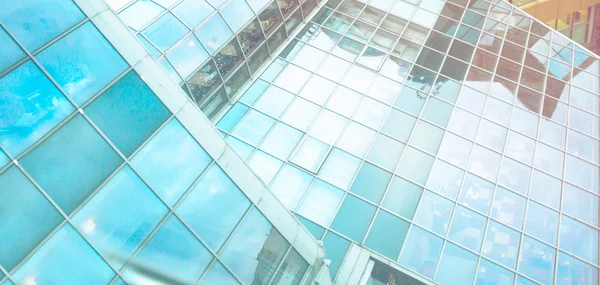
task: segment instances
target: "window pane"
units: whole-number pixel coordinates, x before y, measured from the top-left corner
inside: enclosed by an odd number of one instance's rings
[[[327,259],[332,260],[329,267],[330,277],[333,279],[341,265],[344,258],[348,250],[350,245],[349,241],[331,232],[328,232],[323,240],[323,244],[327,253]]]
[[[161,13],[164,9],[160,6],[151,1],[138,1],[119,13],[119,15],[127,25],[135,30],[139,30],[147,24],[153,19]]]
[[[36,56],[44,67],[63,89],[76,103],[81,104],[85,102],[97,92],[105,86],[127,68],[127,64],[110,44],[94,26],[91,22],[88,22],[55,43]]]
[[[444,236],[448,229],[455,203],[429,191],[425,191],[422,198],[417,211],[415,215],[414,222],[427,229]]]
[[[395,175],[388,189],[385,197],[381,205],[387,209],[407,219],[412,219],[423,190],[423,188]]]
[[[485,259],[481,259],[478,272],[476,281],[476,285],[484,285],[488,284],[501,285],[512,285],[514,281],[514,273],[496,264]]]
[[[269,185],[283,164],[283,162],[276,158],[262,151],[256,151],[248,161],[248,165],[253,172],[266,184],[264,185]]]
[[[549,246],[525,236],[522,243],[521,248],[518,271],[534,279],[535,280],[544,284],[551,284],[554,276],[554,270],[555,250]]]
[[[275,156],[280,159],[286,160],[297,144],[302,137],[303,133],[282,123],[278,123],[269,134],[265,139],[261,145],[261,149],[263,149],[267,152]]]
[[[234,130],[233,133],[235,135],[254,145],[258,145],[263,138],[269,130],[275,124],[275,120],[261,113],[251,109]]]
[[[525,198],[505,189],[501,187],[497,187],[496,192],[492,206],[491,217],[492,217],[503,223],[511,226],[518,229],[521,229],[523,222],[524,218],[525,206],[526,202]]]
[[[35,283],[38,284],[78,284],[103,285],[109,283],[115,274],[110,268],[85,241],[70,225],[65,225],[57,232],[25,263],[18,270],[12,274],[12,278],[19,284]]]
[[[0,2],[0,6],[4,7],[0,13],[0,19],[4,24],[28,50],[32,52],[41,46],[84,19],[85,16],[71,0],[38,0],[15,2],[8,0],[4,0]]]
[[[399,263],[414,271],[423,275],[429,278],[433,278],[441,251],[443,240],[440,238],[414,225],[409,232],[401,257],[400,255]]]
[[[589,192],[578,188],[564,182],[563,204],[562,209],[563,212],[572,216],[577,219],[588,223],[595,226],[598,226],[599,211],[598,209],[600,202],[598,196],[595,195]]]
[[[436,160],[433,167],[432,172],[427,182],[426,187],[431,190],[447,197],[453,200],[456,200],[462,180],[464,175],[464,171],[447,163],[440,160]]]
[[[306,172],[288,164],[286,164],[274,181],[270,188],[273,193],[282,203],[288,209],[295,209],[312,181],[314,177]]]
[[[592,228],[571,218],[564,216],[561,217],[560,234],[559,247],[564,250],[574,254],[576,256],[594,264],[598,265],[598,230]]]
[[[207,49],[212,54],[228,41],[233,35],[233,34],[221,16],[217,12],[212,18],[208,20],[201,26],[196,29],[195,33]]]
[[[161,220],[168,210],[164,205],[133,171],[129,167],[125,167],[118,173],[72,218],[73,222],[99,251],[107,258],[108,262],[117,268],[121,268],[125,262],[134,252]]]
[[[172,215],[161,227],[135,258],[130,263],[123,274],[126,281],[131,284],[143,284],[154,283],[154,279],[159,277],[163,280],[176,280],[180,283],[187,284],[195,284],[200,277],[213,258],[212,254],[204,247],[184,225],[181,221]],[[146,272],[152,272],[150,275]]]
[[[177,210],[181,218],[185,220],[196,233],[214,250],[218,250],[246,211],[250,204],[245,196],[219,166],[213,165],[202,177],[198,183],[190,192],[179,206]]]
[[[63,219],[60,215],[16,166],[12,166],[0,174],[0,184],[2,187],[0,190],[0,208],[4,214],[0,218],[0,238],[3,242],[0,245],[0,265],[9,271],[19,262],[49,234]]]
[[[347,153],[336,148],[334,148],[321,168],[319,174],[322,179],[342,189],[346,190],[350,185],[361,163],[361,160]]]
[[[434,279],[442,284],[472,284],[476,272],[477,256],[457,246],[447,242],[439,264],[439,269]]]
[[[177,42],[180,39],[189,31],[184,24],[179,21],[173,14],[167,13],[153,23],[143,31],[143,34],[154,44],[161,50],[164,52]]]
[[[75,109],[72,105],[37,67],[32,61],[28,61],[16,69],[0,78],[0,90],[3,90],[3,97],[0,101],[0,111],[3,115],[2,123],[3,127],[0,128],[0,143],[11,155],[16,156],[34,143]]]
[[[350,121],[345,130],[343,134],[337,144],[340,148],[360,157],[365,157],[371,145],[371,143],[375,137],[376,133],[375,131],[369,128],[357,123],[353,121]]]
[[[316,223],[325,227],[328,227],[330,222],[334,215],[344,195],[344,192],[337,188],[320,180],[316,180],[304,199],[297,212],[303,216]]]
[[[432,167],[434,161],[433,157],[415,149],[411,147],[407,147],[405,151],[404,155],[401,160],[396,171],[400,175],[418,183],[424,185],[426,182]]]
[[[407,142],[410,135],[415,125],[417,120],[416,118],[398,110],[393,107],[388,115],[386,120],[382,127],[381,131],[403,142]]]
[[[99,128],[104,132],[121,151],[125,156],[129,156],[144,141],[167,119],[170,113],[167,109],[135,72],[131,71],[105,92],[93,102],[85,108],[85,111]]]
[[[190,27],[193,28],[199,24],[210,15],[210,13],[215,10],[205,1],[203,0],[186,0],[173,9],[173,13],[179,17],[186,24]]]
[[[491,183],[472,174],[467,174],[460,193],[459,197],[459,201],[463,204],[482,213],[487,214],[489,210],[494,190],[494,185]]]
[[[170,122],[137,153],[131,161],[132,165],[149,184],[165,201],[171,205],[175,204],[181,196],[196,179],[199,175],[206,167],[211,160],[207,153],[203,150],[178,121],[174,119]]]
[[[185,79],[203,63],[209,56],[205,49],[200,44],[194,35],[190,35],[174,45],[176,46],[166,54],[167,59],[172,63],[174,67],[181,77]]]
[[[270,116],[275,118],[279,118],[294,98],[294,95],[276,86],[272,86],[268,89],[266,91],[258,101],[254,107],[259,110]]]
[[[371,149],[367,157],[368,160],[372,161],[378,165],[381,166],[390,171],[393,171],[396,167],[399,160],[404,149],[405,145],[387,136],[379,134],[371,147]]]
[[[71,213],[90,193],[104,181],[122,161],[121,159],[110,146],[92,127],[81,115],[77,115],[64,125],[32,151],[21,159],[21,164],[37,182],[67,214]]]
[[[365,243],[369,248],[386,256],[393,260],[397,260],[399,254],[407,234],[409,223],[382,210],[380,210],[372,225]]]
[[[3,48],[3,52],[0,56],[0,73],[6,69],[19,60],[26,56],[26,55],[13,39],[8,34],[4,29],[0,27],[0,43]]]
[[[356,177],[350,190],[352,192],[376,204],[380,202],[383,195],[392,176],[392,174],[372,164],[365,162],[362,166]]]
[[[330,146],[322,142],[309,136],[302,142],[302,143],[298,148],[291,161],[307,170],[312,172],[316,172],[327,154]]]
[[[337,231],[358,243],[361,243],[364,237],[375,212],[376,208],[373,206],[351,195],[347,195],[332,224],[331,223],[331,228]]]
[[[223,262],[227,264],[240,279],[247,284],[263,284],[268,282],[282,259],[289,246],[289,244],[281,235],[256,208],[253,208],[246,218],[242,223],[221,255]]]
[[[212,267],[205,276],[202,280],[200,284],[209,285],[215,284],[230,285],[238,285],[239,283],[225,268],[222,264],[216,261]]]
[[[516,265],[520,239],[522,234],[501,224],[494,221],[490,221],[487,230],[482,252],[487,257],[507,267],[514,269]]]
[[[309,266],[309,265],[295,249],[291,249],[287,257],[283,262],[271,284],[280,284],[299,285],[301,280]]]
[[[221,13],[232,29],[232,30],[236,32],[240,30],[250,19],[254,14],[246,2],[242,0],[232,0],[226,4],[220,9]]]
[[[479,252],[487,219],[483,216],[462,206],[458,206],[455,212],[448,236],[451,239],[461,245],[476,252]]]
[[[566,285],[571,284],[574,282],[579,281],[583,283],[594,284],[598,284],[598,269],[587,264],[569,255],[559,251],[558,260],[557,278],[556,282],[557,284]]]

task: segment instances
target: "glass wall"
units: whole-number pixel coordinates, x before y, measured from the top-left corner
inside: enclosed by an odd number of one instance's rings
[[[290,280],[289,284],[299,284],[309,266],[192,136],[74,3],[69,0],[33,1],[0,1],[0,45],[3,49],[0,58],[0,176],[0,284],[274,284],[284,276]],[[165,22],[147,32],[165,43],[174,42],[173,18],[165,18]],[[155,4],[148,1],[139,1],[147,8]],[[179,73],[190,68],[178,65]],[[149,12],[135,14],[144,18]],[[159,35],[162,29],[167,29],[168,33]]]
[[[404,267],[441,284],[598,284],[598,241],[600,105],[600,67],[598,58],[502,0],[420,0],[416,6],[405,1],[373,0],[366,3],[353,0],[329,0],[217,124],[223,135],[271,190],[326,247],[334,278],[351,242],[361,244]]]
[[[232,0],[228,1],[216,0],[211,1],[199,0],[152,1],[148,0],[127,0],[108,2],[146,48],[158,61],[176,83],[177,82],[210,119],[219,113],[258,69],[264,64],[288,36],[317,5],[317,0],[281,0],[269,2],[268,0]]]

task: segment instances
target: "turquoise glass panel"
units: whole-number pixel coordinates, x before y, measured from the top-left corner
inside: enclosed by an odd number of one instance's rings
[[[0,27],[0,45],[2,46],[3,50],[2,54],[0,54],[0,73],[6,69],[18,61],[26,56],[26,55],[16,42],[10,36],[4,29]]]
[[[233,31],[236,32],[240,30],[254,15],[253,11],[251,10],[246,1],[242,0],[231,0],[220,9],[221,13]]]
[[[403,142],[407,142],[412,131],[416,123],[417,119],[414,117],[408,114],[392,108],[385,121],[382,127],[381,131]]]
[[[176,43],[180,39],[189,31],[187,27],[177,19],[172,13],[167,13],[153,23],[144,30],[143,33],[150,41],[162,51],[164,52]]]
[[[512,272],[492,262],[485,259],[481,259],[475,285],[513,285],[514,281],[515,274]]]
[[[521,250],[519,260],[518,271],[539,282],[545,284],[549,284],[553,283],[555,255],[555,250],[549,246],[531,238],[525,236],[521,244]]]
[[[273,193],[279,199],[281,203],[289,209],[295,209],[313,180],[315,177],[300,169],[289,164],[286,164],[274,180],[270,188]]]
[[[397,260],[408,231],[409,223],[393,215],[382,210],[380,210],[375,219],[364,244],[369,248],[386,256],[393,260]]]
[[[9,0],[1,0],[0,7],[3,7],[0,12],[0,19],[3,23],[28,50],[33,52],[44,44],[70,28],[85,18],[85,16],[71,0],[39,0],[21,1],[17,2]]]
[[[297,213],[295,216],[302,224],[313,236],[316,240],[320,240],[322,237],[325,231],[326,230],[322,227],[299,215]]]
[[[350,241],[347,240],[331,232],[328,232],[323,240],[323,245],[327,253],[327,259],[331,260],[329,267],[329,272],[332,279],[333,280],[337,274],[338,271],[348,250],[350,246]]]
[[[127,68],[127,64],[120,55],[94,26],[91,22],[88,22],[66,36],[46,49],[36,56],[42,65],[48,72],[58,83],[70,98],[74,100],[77,104],[81,105],[115,78]]]
[[[104,255],[109,263],[117,268],[121,268],[128,259],[157,225],[167,212],[167,208],[130,168],[126,166],[102,187],[96,195],[80,210],[72,217],[72,222],[95,247],[98,251]]]
[[[442,284],[472,284],[476,272],[477,260],[478,259],[477,255],[471,253],[451,243],[447,242],[446,244],[439,264],[439,268],[435,278],[436,281]]]
[[[205,60],[209,58],[209,55],[194,35],[189,35],[176,44],[166,55],[167,58],[182,78],[186,78],[199,67]]]
[[[200,283],[200,284],[205,285],[219,284],[220,285],[238,285],[239,283],[223,265],[217,261],[216,261],[210,270],[209,270]]]
[[[253,105],[269,86],[270,84],[267,82],[263,80],[259,79],[257,79],[248,89],[241,97],[239,101],[245,103],[249,105]]]
[[[297,212],[312,221],[322,226],[327,227],[334,215],[344,195],[345,192],[331,185],[320,180],[316,180],[302,202]]]
[[[121,164],[122,160],[110,146],[81,115],[78,114],[34,149],[22,158],[20,162],[23,167],[63,210],[69,215],[82,202]]]
[[[92,248],[71,226],[66,224],[58,231],[21,266],[17,271],[12,274],[12,278],[19,284],[25,284],[30,283],[55,285],[66,284],[80,284],[101,285],[108,284],[115,274],[111,269]]]
[[[350,189],[350,191],[372,202],[377,204],[380,202],[386,188],[392,176],[392,174],[370,163],[364,163],[358,173]]]
[[[434,161],[433,157],[412,147],[407,147],[404,154],[399,163],[396,173],[404,177],[422,185],[426,183]]]
[[[336,215],[336,216],[331,225],[331,228],[344,235],[356,242],[361,244],[370,224],[376,209],[375,207],[351,195],[347,195]]]
[[[210,54],[214,53],[230,39],[233,35],[230,28],[227,25],[223,19],[220,14],[215,14],[214,16],[205,22],[202,26],[198,27],[195,32],[200,40],[208,50]]]
[[[423,188],[402,178],[395,176],[392,181],[381,205],[385,208],[407,219],[411,220],[413,217],[423,190]]]
[[[563,252],[559,252],[558,259],[558,263],[556,284],[564,285],[568,285],[573,284],[573,281],[577,281],[583,284],[598,284],[598,269],[582,261],[575,258],[570,255]]]
[[[3,94],[0,99],[0,143],[11,156],[16,156],[29,147],[75,110],[72,105],[32,61],[28,61],[14,70],[0,78],[0,89]]]
[[[173,13],[177,16],[187,25],[192,28],[193,28],[199,24],[211,14],[214,9],[206,1],[202,0],[186,0],[172,9]]]
[[[225,115],[220,120],[216,125],[219,128],[229,133],[233,128],[246,113],[249,108],[243,104],[237,103],[232,107],[231,107]]]
[[[411,270],[416,272],[424,276],[432,279],[434,275],[442,248],[442,239],[418,227],[413,226],[409,233],[401,255],[399,259],[399,263]]]
[[[8,156],[2,151],[0,149],[0,169],[4,167],[4,166],[10,162],[10,160]]]
[[[142,284],[152,281],[152,277],[146,275],[140,272],[151,271],[161,279],[166,280],[177,280],[174,282],[185,284],[195,284],[198,280],[213,258],[212,254],[203,246],[200,242],[184,225],[181,221],[174,216],[170,216],[166,221],[154,235],[135,258],[128,266],[123,274],[124,279],[130,284]]]
[[[57,226],[63,219],[59,213],[25,176],[16,166],[12,166],[0,174],[0,205],[3,215],[0,216],[0,250],[0,265],[5,269],[10,271]]]
[[[210,247],[216,251],[220,248],[230,234],[238,223],[250,205],[249,201],[234,183],[218,165],[213,164],[200,179],[196,185],[184,199],[176,211],[179,215],[206,243]]]
[[[429,191],[425,191],[415,215],[414,222],[427,229],[444,236],[448,229],[455,203]]]
[[[330,153],[320,170],[319,176],[324,180],[342,189],[346,190],[350,185],[362,161],[358,158],[348,153],[336,148],[334,148]]]
[[[578,221],[563,215],[561,219],[559,238],[559,248],[560,248],[573,254],[577,257],[592,263],[598,265],[598,230],[588,226]]]
[[[453,108],[453,106],[438,99],[432,97],[428,99],[423,112],[422,117],[423,118],[437,125],[442,127],[446,127],[450,119]]]
[[[170,113],[167,109],[135,72],[131,71],[85,108],[85,111],[95,123],[121,151],[127,157],[136,149],[169,117]]]
[[[132,5],[128,7],[124,10],[119,13],[120,18],[131,28],[138,31],[146,25],[153,19],[159,15],[164,9],[157,4],[151,1],[135,1]]]
[[[241,121],[234,130],[233,134],[240,138],[241,138],[253,145],[258,145],[272,126],[275,124],[275,120],[261,113],[254,110],[250,110],[247,114]]]
[[[450,229],[448,236],[450,239],[463,246],[476,252],[479,252],[487,219],[483,216],[462,206],[458,206],[454,214]]]
[[[515,269],[517,261],[518,250],[521,238],[521,234],[515,230],[497,222],[490,220],[485,236],[485,238],[482,249],[483,255],[509,268]]]
[[[133,158],[131,162],[134,167],[140,174],[159,195],[162,198],[171,205],[175,204],[183,194],[212,160],[202,148],[177,120],[173,119],[140,150]]]

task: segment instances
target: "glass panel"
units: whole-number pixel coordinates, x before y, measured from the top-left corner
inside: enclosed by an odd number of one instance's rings
[[[317,117],[308,133],[310,135],[328,144],[334,144],[343,130],[348,121],[349,120],[333,112],[327,110],[323,110]]]
[[[223,262],[229,266],[232,270],[241,280],[247,284],[266,284],[274,273],[277,267],[284,256],[289,244],[281,235],[256,208],[253,208],[246,218],[239,227],[229,243],[221,254]]]
[[[1,207],[4,214],[0,217],[0,238],[3,242],[0,245],[0,265],[9,272],[56,227],[62,221],[62,217],[54,208],[16,166],[12,166],[0,174],[0,184],[2,187],[0,194]]]
[[[591,266],[569,255],[559,251],[558,259],[558,263],[557,276],[556,284],[566,285],[571,284],[574,282],[580,282],[585,283],[594,284],[598,283],[598,272],[597,268]]]
[[[185,198],[177,209],[179,215],[206,243],[210,247],[215,251],[220,248],[234,228],[237,225],[248,208],[250,204],[248,200],[240,190],[219,166],[213,165],[206,172]]]
[[[309,174],[308,173],[290,165],[286,164],[276,178],[271,186],[271,190],[288,209],[295,209],[312,181],[314,177]]]
[[[277,123],[277,124],[265,139],[261,145],[261,149],[262,149],[271,154],[282,160],[286,160],[297,144],[302,137],[303,133],[282,123]]]
[[[39,139],[75,109],[69,102],[54,86],[50,81],[36,66],[32,61],[28,61],[16,69],[0,78],[0,88],[7,97],[0,99],[0,111],[3,115],[2,124],[0,128],[0,143],[11,156],[16,156]]]
[[[482,250],[483,255],[499,263],[512,269],[515,268],[517,261],[517,257],[521,235],[520,233],[501,224],[494,221],[490,221],[486,232]]]
[[[137,31],[138,31],[146,25],[153,19],[160,14],[164,10],[162,7],[151,1],[138,1],[119,13],[119,15],[127,25]]]
[[[211,159],[208,155],[189,134],[185,129],[178,121],[174,119],[170,122],[139,151],[130,162],[140,174],[149,184],[168,204],[172,205],[176,203],[187,189],[197,178],[209,163]]]
[[[258,20],[255,19],[238,34],[238,38],[244,52],[247,56],[251,53],[257,48],[260,43],[264,42],[265,38],[259,25]]]
[[[365,243],[369,248],[386,256],[393,260],[397,260],[408,231],[409,223],[382,210],[380,210],[372,225]]]
[[[166,207],[130,168],[126,166],[121,170],[103,187],[99,191],[72,219],[73,222],[95,247],[98,251],[104,255],[109,263],[120,269],[153,230],[168,211]]]
[[[461,189],[460,195],[458,200],[462,204],[478,211],[485,214],[489,213],[490,206],[494,191],[494,185],[487,181],[469,173],[465,176],[465,180]]]
[[[116,77],[127,68],[127,64],[102,35],[94,26],[91,22],[88,22],[66,36],[46,49],[36,56],[41,64],[63,89],[76,103],[81,105]]]
[[[559,247],[564,250],[574,254],[576,256],[594,264],[598,265],[598,248],[599,234],[597,230],[564,215],[561,218]]]
[[[422,198],[415,216],[414,222],[434,232],[444,236],[448,229],[454,206],[454,203],[440,196],[429,191],[425,191]]]
[[[294,98],[294,95],[280,88],[275,86],[271,86],[262,96],[258,101],[255,106],[255,108],[274,118],[279,118]]]
[[[400,255],[399,263],[414,271],[427,277],[432,279],[436,270],[436,266],[441,252],[443,239],[442,239],[415,226],[413,226],[409,233],[401,257]]]
[[[444,134],[444,130],[435,126],[424,121],[418,121],[409,142],[412,145],[428,152],[435,155],[437,153]]]
[[[447,163],[440,160],[436,160],[433,167],[432,172],[427,182],[426,187],[451,199],[456,200],[461,184],[464,175],[464,171]]]
[[[207,273],[199,284],[208,285],[214,284],[231,285],[239,285],[239,283],[225,268],[221,263],[217,261]]]
[[[299,285],[309,265],[295,249],[291,249],[289,253],[283,262],[271,284],[280,284]]]
[[[471,160],[469,164],[468,170],[482,177],[491,181],[495,181],[497,177],[500,164],[501,155],[497,153],[485,148],[478,145],[474,145],[471,156]]]
[[[8,29],[28,50],[32,52],[41,46],[73,26],[85,18],[85,16],[71,0],[34,0],[25,2],[11,3],[7,2],[3,3],[4,8],[0,13],[0,19]]]
[[[425,102],[427,95],[416,90],[408,87],[404,87],[401,91],[394,105],[400,109],[409,113],[413,115],[418,116]]]
[[[167,50],[180,39],[189,31],[184,24],[179,21],[173,14],[167,13],[153,23],[143,31],[143,34],[163,52]]]
[[[271,35],[277,26],[283,22],[282,17],[276,2],[274,1],[266,7],[263,11],[259,16],[260,23],[264,31],[267,36]]]
[[[176,7],[172,9],[173,13],[179,17],[186,24],[190,27],[193,28],[199,24],[210,15],[210,13],[215,10],[205,1],[203,0],[185,0],[180,4]]]
[[[99,285],[108,284],[112,279],[115,274],[111,269],[70,225],[65,225],[50,238],[42,247],[38,249],[34,255],[15,272],[12,275],[13,280],[19,284],[82,284]]]
[[[269,130],[274,124],[275,120],[254,110],[250,110],[234,130],[233,134],[239,137],[244,139],[250,143],[254,145],[258,145]]]
[[[392,181],[388,189],[384,200],[381,204],[381,206],[399,215],[408,219],[412,219],[423,190],[423,188],[399,177],[395,176]]]
[[[205,49],[200,44],[194,35],[190,35],[174,45],[175,46],[165,55],[173,65],[182,78],[186,78],[202,64],[209,56]]]
[[[548,246],[540,242],[525,236],[522,243],[518,271],[534,279],[535,280],[544,284],[551,284],[553,279],[554,273],[555,250]]]
[[[475,212],[461,206],[458,206],[455,212],[448,235],[450,239],[465,247],[479,253],[487,218]]]
[[[329,231],[323,240],[323,244],[327,253],[328,257],[327,258],[332,261],[329,266],[330,277],[333,279],[341,265],[350,245],[350,242],[343,238]]]
[[[361,243],[368,229],[376,209],[375,207],[351,195],[347,195],[336,216],[331,225],[331,228],[337,231],[358,243]]]
[[[336,148],[334,148],[321,168],[319,176],[326,181],[344,190],[348,188],[362,161],[359,159],[347,153]]]
[[[201,26],[196,29],[195,33],[207,49],[212,54],[216,51],[223,45],[233,36],[232,32],[224,21],[222,17],[218,13],[208,20]]]
[[[131,284],[145,284],[162,280],[169,280],[171,282],[178,282],[186,284],[196,283],[213,258],[212,254],[208,251],[184,225],[181,221],[174,216],[170,216],[166,221],[134,259],[128,266],[123,274],[126,281]]]
[[[329,149],[329,145],[311,137],[307,137],[298,147],[297,151],[292,157],[291,161],[304,168],[312,172],[316,172],[327,154]]]
[[[356,177],[350,190],[352,192],[376,204],[379,203],[392,176],[392,174],[372,164],[365,162],[362,166]]]
[[[392,108],[386,119],[386,120],[381,129],[382,132],[386,133],[399,140],[405,142],[407,142],[410,135],[416,123],[417,119],[409,115],[394,108]]]
[[[426,182],[432,167],[434,161],[433,157],[415,149],[411,147],[407,147],[403,156],[397,168],[396,173],[419,184],[424,185]]]
[[[99,128],[103,131],[120,150],[127,157],[144,141],[167,119],[170,114],[168,110],[141,79],[136,73],[132,71],[126,75],[89,105],[84,110]]]
[[[282,121],[294,127],[303,131],[306,131],[320,110],[320,106],[313,104],[308,101],[301,98],[296,98],[289,107],[287,111],[282,118]]]
[[[26,56],[26,55],[13,39],[8,34],[4,29],[0,27],[0,42],[3,47],[3,52],[0,56],[0,73],[6,69],[19,60]]]
[[[567,214],[579,220],[598,227],[599,210],[598,209],[600,202],[598,196],[586,191],[573,186],[567,183],[564,183],[563,202],[562,211]]]
[[[496,264],[485,259],[481,259],[478,272],[477,274],[476,285],[484,285],[488,284],[503,285],[512,285],[514,282],[514,273],[501,267]]]
[[[530,201],[528,207],[524,230],[533,236],[553,245],[556,244],[558,224],[558,213],[551,210],[537,203]]]
[[[220,8],[220,11],[226,21],[234,32],[239,31],[254,15],[254,14],[248,5],[245,0],[232,0],[227,3]]]
[[[471,284],[475,276],[477,261],[477,256],[451,243],[446,243],[440,262],[439,267],[436,275],[435,280],[443,284]]]
[[[470,141],[458,136],[451,133],[445,133],[438,155],[442,159],[449,162],[462,168],[466,168],[468,163],[473,143]],[[425,140],[427,139],[423,138]]]
[[[327,228],[334,215],[344,195],[344,192],[337,188],[320,180],[316,180],[304,199],[297,212],[312,221]]]
[[[381,166],[390,171],[393,171],[396,167],[399,160],[404,149],[405,145],[391,138],[381,134],[377,136],[375,141],[371,147],[371,149],[367,157],[368,160],[372,161],[378,165]]]
[[[253,172],[266,184],[264,185],[269,185],[283,164],[283,162],[272,156],[265,153],[261,151],[256,151],[248,161],[248,165]]]
[[[511,226],[518,229],[521,229],[523,222],[524,218],[525,204],[526,203],[525,198],[505,189],[501,187],[497,187],[496,193],[492,205],[491,217],[492,217],[503,223]]]
[[[122,161],[121,159],[110,146],[92,127],[81,115],[77,115],[58,130],[32,151],[22,158],[20,162],[29,173],[37,182],[67,214],[71,213],[81,202],[108,177]]]

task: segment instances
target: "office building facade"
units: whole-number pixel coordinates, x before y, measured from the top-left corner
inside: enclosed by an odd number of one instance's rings
[[[0,192],[3,210],[0,250],[0,279],[7,284],[82,284],[94,279],[100,284],[305,284],[329,282],[343,284],[598,284],[600,73],[598,57],[503,0],[239,1],[161,0],[55,1],[52,8],[42,9],[44,0],[1,12],[2,44],[8,51],[1,59],[2,111],[7,114],[1,135],[0,146],[6,157],[0,173]]]

